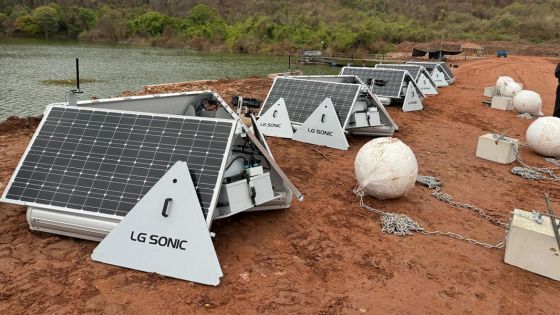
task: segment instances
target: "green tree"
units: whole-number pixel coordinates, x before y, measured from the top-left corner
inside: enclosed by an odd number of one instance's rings
[[[4,31],[4,24],[9,18],[7,14],[2,12],[0,12],[0,30]]]
[[[121,41],[126,39],[129,35],[130,31],[129,24],[127,19],[124,15],[122,11],[103,6],[100,13],[98,17],[96,26],[94,30],[98,38],[108,39],[112,41]]]
[[[50,6],[42,6],[35,8],[32,12],[31,16],[35,22],[44,33],[46,39],[48,40],[49,32],[56,32],[58,29],[58,25],[60,18],[56,9]]]
[[[96,15],[94,10],[77,6],[72,6],[62,11],[61,15],[65,30],[67,34],[67,38],[77,38],[80,33],[88,31],[94,27],[96,23]]]
[[[158,12],[150,11],[143,14],[134,19],[133,23],[135,27],[137,32],[143,35],[156,36],[160,36],[167,25],[170,24],[171,18]]]
[[[41,30],[39,25],[38,25],[33,17],[29,14],[26,14],[19,17],[15,20],[15,29],[21,31],[22,31],[30,35],[34,35],[36,34]]]
[[[179,23],[178,28],[182,34],[189,38],[220,39],[224,39],[227,33],[228,26],[217,11],[203,4],[199,4],[192,8],[188,17]]]

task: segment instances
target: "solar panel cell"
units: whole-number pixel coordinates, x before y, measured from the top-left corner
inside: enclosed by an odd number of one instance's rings
[[[297,79],[293,78],[282,78],[280,77],[276,79],[262,108],[261,113],[265,112],[280,98],[284,98],[290,117],[291,122],[296,123],[303,123],[322,102],[326,98],[330,96],[342,126],[344,124],[360,89],[360,85],[356,84],[348,84]]]
[[[406,71],[402,70],[384,69],[361,67],[344,67],[342,71],[341,75],[355,75],[368,85],[373,93],[381,97],[400,98],[401,96],[402,87],[406,73]]]
[[[441,70],[445,73],[450,80],[453,80],[455,77],[453,73],[446,63],[444,62],[407,62],[407,64],[415,64],[423,66],[430,72],[434,70],[435,68],[439,66]]]
[[[418,65],[404,64],[377,64],[375,68],[390,69],[404,70],[408,71],[411,76],[416,80],[417,80],[420,73],[422,67]]]
[[[446,63],[440,63],[440,65],[444,71],[448,76],[450,79],[454,79],[455,77],[453,73],[449,67]]]
[[[203,209],[206,214],[210,208],[222,163],[225,157],[233,129],[233,121],[207,120],[190,117],[175,117],[107,111],[73,107],[53,106],[45,116],[44,121],[7,190],[4,198],[17,201],[120,216],[124,216],[178,159],[187,162]]]

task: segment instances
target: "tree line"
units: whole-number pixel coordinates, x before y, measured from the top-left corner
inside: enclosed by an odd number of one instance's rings
[[[239,2],[223,0],[195,4],[188,1],[169,1],[130,0],[132,5],[127,6],[125,1],[109,1],[110,5],[98,5],[96,1],[63,1],[62,4],[44,1],[22,1],[0,0],[0,33],[6,36],[29,36],[34,37],[76,39],[91,41],[126,42],[161,46],[188,47],[195,49],[246,52],[281,53],[298,49],[320,49],[335,52],[345,52],[359,50],[372,53],[391,51],[394,45],[403,41],[423,42],[443,38],[447,40],[514,40],[558,43],[560,39],[560,0],[515,2],[507,1],[445,1],[407,0],[396,1],[382,0],[298,1],[275,1],[253,0]]]

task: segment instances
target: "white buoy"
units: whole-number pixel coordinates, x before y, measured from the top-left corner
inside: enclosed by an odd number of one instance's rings
[[[355,160],[355,170],[358,183],[365,193],[382,200],[396,198],[405,196],[410,189],[414,186],[418,171],[418,166],[416,158],[411,148],[401,141],[395,138],[384,137],[371,140],[362,147],[358,153]]]
[[[533,115],[541,115],[542,100],[539,94],[533,91],[527,90],[522,90],[516,94],[513,98],[513,106],[515,111],[519,113],[527,113]]]
[[[526,132],[526,141],[530,148],[539,154],[548,157],[560,158],[560,118],[552,117],[541,117],[534,121],[528,128]]]
[[[500,95],[508,97],[512,97],[516,94],[522,90],[522,86],[519,83],[515,82],[505,82],[500,90]]]
[[[497,91],[501,91],[501,90],[503,86],[506,82],[515,82],[511,77],[507,76],[499,76],[496,82],[496,87]]]

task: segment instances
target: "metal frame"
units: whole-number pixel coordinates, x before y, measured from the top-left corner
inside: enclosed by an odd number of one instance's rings
[[[440,70],[444,75],[449,84],[452,84],[455,80],[454,74],[453,74],[450,69],[449,71],[453,76],[452,78],[447,71],[445,71],[444,67],[441,65],[446,63],[442,62],[431,62],[413,61],[409,61],[405,63],[407,64],[411,64],[424,65],[432,65],[434,66],[431,72],[433,72],[436,68],[440,68]]]
[[[194,96],[206,93],[211,94],[220,102],[222,106],[232,117],[232,119],[240,119],[238,115],[227,104],[221,97],[218,93],[212,90],[203,90],[199,91],[190,91],[169,93],[159,94],[155,94],[132,96],[97,99],[77,101],[77,106],[79,107],[83,106],[88,107],[88,105],[93,106],[100,104],[113,102],[119,102],[131,100],[145,100],[172,97],[188,96],[192,95]],[[54,103],[49,105],[59,105],[68,104],[66,101],[61,103]],[[155,114],[152,112],[140,112],[142,113]]]
[[[413,66],[417,66],[423,68],[422,66],[410,64],[395,64],[383,63],[379,63],[381,64],[376,64],[374,68],[377,69],[383,69],[402,70],[407,70],[405,69],[398,69],[398,67]],[[421,69],[420,70],[417,74],[417,77],[413,79],[416,80],[417,80],[419,76]],[[388,67],[382,67],[384,66],[390,66]]]
[[[412,76],[406,70],[392,69],[377,68],[367,67],[360,67],[346,66],[341,69],[340,75],[344,75],[342,74],[345,68],[367,69],[373,69],[381,71],[388,71],[386,72],[394,71],[400,71],[405,72],[405,74],[402,79],[400,83],[400,87],[399,89],[398,96],[392,95],[386,95],[373,93],[379,97],[393,98],[398,99],[402,98],[402,96],[401,96],[404,83],[404,79],[405,79],[407,74],[412,80]],[[371,90],[371,89],[368,85],[364,83],[364,84],[367,88]]]
[[[392,67],[416,66],[420,67],[420,68],[417,75],[417,77],[413,79],[418,83],[418,81],[420,78],[421,74],[425,74],[426,77],[434,87],[438,88],[437,87],[436,83],[432,79],[431,75],[424,66],[416,64],[408,63],[404,63],[406,64],[379,64],[375,65],[375,68],[379,68],[377,67],[380,66],[379,69],[382,69],[385,67],[381,67],[384,65],[388,65]],[[390,68],[385,68],[386,69],[392,69]]]
[[[426,69],[427,68],[422,67],[422,69],[419,73],[419,76],[417,80],[421,80],[420,79],[421,74],[424,74],[427,80],[429,80],[430,84],[437,90],[437,85],[433,79],[430,74]]]
[[[344,123],[344,130],[350,134],[366,136],[390,136],[400,129],[388,112],[383,104],[376,95],[372,93],[370,89],[366,85],[360,78],[354,75],[345,75],[341,76],[337,75],[312,75],[310,76],[299,76],[310,79],[304,79],[300,78],[299,80],[318,81],[312,79],[325,78],[334,78],[347,77],[352,78],[358,83],[345,83],[326,81],[330,83],[345,84],[359,84],[360,88],[355,98],[354,98],[350,113]],[[361,93],[365,93],[367,98],[371,99],[376,105],[377,109],[387,118],[388,124],[384,127],[388,130],[379,130],[380,126],[376,126],[353,128],[348,128],[348,124],[356,106],[360,102],[359,100]],[[301,123],[292,122],[292,126],[299,127]],[[266,97],[265,102],[269,99],[271,87]],[[263,106],[258,115],[265,111]],[[276,79],[275,80],[272,86],[274,86]]]
[[[30,207],[42,209],[73,213],[90,217],[97,217],[120,220],[123,216],[105,214],[103,213],[92,213],[80,210],[31,202],[7,199],[6,196],[25,159],[41,129],[46,119],[43,119],[37,128],[36,131],[22,156],[5,189],[0,201]],[[54,104],[49,104],[43,114],[47,116],[53,108],[59,107],[93,111],[147,115],[170,118],[189,119],[203,121],[209,121],[230,123],[232,125],[228,139],[226,150],[230,149],[236,129],[237,120],[232,120],[216,118],[211,118],[192,116],[186,116],[163,114],[158,114],[132,111],[114,110],[100,109],[91,107],[69,106]],[[218,181],[214,190],[214,195],[211,201],[206,218],[208,227],[211,226],[212,220],[222,183]],[[224,158],[221,165],[218,174],[218,178],[222,178],[227,159],[228,158]],[[229,158],[229,152],[226,152]]]
[[[399,96],[395,96],[383,95],[374,93],[368,85],[364,84],[372,93],[379,97],[384,97],[394,99],[404,99],[403,93],[403,89],[405,85],[404,82],[407,77],[408,76],[418,92],[421,97],[425,98],[424,94],[418,86],[415,79],[413,78],[407,70],[395,69],[376,68],[364,67],[343,67],[343,69],[346,68],[366,68],[373,69],[381,71],[394,72],[398,71],[399,72],[404,72],[404,74],[403,78],[400,83],[399,94]],[[341,72],[342,74],[342,69]]]
[[[269,98],[270,94],[278,79],[297,80],[301,81],[305,81],[322,82],[330,84],[349,85],[362,85],[358,83],[345,83],[315,80],[313,78],[327,77],[341,77],[336,75],[314,75],[312,76],[301,76],[279,77],[275,78],[271,87],[259,111],[258,116],[260,117],[264,110],[264,104],[266,104]],[[359,88],[354,96],[351,107],[350,107],[342,128],[345,130],[349,119],[357,99],[360,93],[360,89]],[[292,125],[300,127],[303,123],[295,122],[291,121]],[[303,78],[308,77],[312,79],[305,79]],[[318,107],[321,104],[317,104]]]

